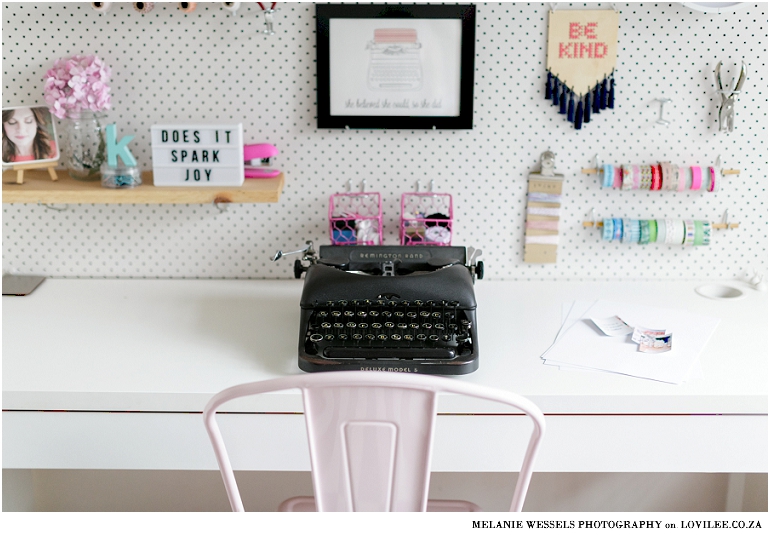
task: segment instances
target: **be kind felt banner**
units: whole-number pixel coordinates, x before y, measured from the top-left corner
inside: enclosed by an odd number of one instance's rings
[[[560,113],[568,115],[567,119],[575,124],[575,128],[579,130],[584,122],[589,122],[591,113],[597,113],[604,109],[614,107],[614,80],[612,76],[616,64],[619,15],[615,10],[582,10],[578,11],[551,11],[549,18],[547,59],[548,81],[545,97],[553,100],[553,105],[559,105]]]

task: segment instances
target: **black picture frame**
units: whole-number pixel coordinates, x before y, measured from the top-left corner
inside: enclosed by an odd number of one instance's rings
[[[473,105],[476,5],[382,5],[316,4],[317,39],[317,128],[334,129],[338,128],[363,129],[473,129]],[[459,101],[459,113],[449,115],[432,115],[421,114],[419,109],[410,110],[412,114],[390,114],[386,111],[377,110],[376,114],[369,115],[332,113],[332,105],[333,87],[330,59],[330,26],[333,19],[457,19],[461,22],[459,80],[459,96],[451,95],[454,103]]]

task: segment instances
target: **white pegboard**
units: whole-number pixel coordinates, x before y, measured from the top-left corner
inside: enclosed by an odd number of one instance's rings
[[[754,269],[767,270],[767,4],[743,4],[728,14],[704,14],[675,3],[558,4],[557,9],[619,8],[620,14],[616,108],[597,115],[580,131],[575,131],[544,98],[546,37],[549,3],[478,4],[473,131],[317,130],[316,123],[314,4],[279,3],[274,36],[263,35],[264,21],[259,6],[245,3],[234,18],[217,3],[199,3],[194,13],[185,15],[172,3],[157,3],[151,14],[137,14],[128,2],[116,4],[106,16],[93,11],[87,3],[3,3],[3,107],[42,102],[43,75],[57,57],[95,52],[113,68],[113,108],[109,115],[123,135],[136,134],[131,149],[143,168],[151,169],[150,125],[163,122],[243,121],[246,142],[271,142],[281,150],[274,164],[285,172],[287,183],[279,204],[232,204],[225,213],[206,205],[68,205],[64,211],[23,204],[3,204],[3,270],[63,277],[135,277],[292,278],[291,261],[270,262],[275,249],[294,249],[308,239],[328,244],[328,196],[366,178],[369,189],[383,193],[385,243],[398,244],[399,194],[435,178],[436,190],[453,194],[455,209],[453,244],[482,248],[488,279],[703,279],[736,277]],[[580,174],[596,154],[607,164],[668,162],[707,166],[720,154],[725,166],[742,169],[716,194],[602,190],[596,176]],[[532,265],[522,263],[527,175],[538,166],[540,154],[549,149],[557,154],[556,171],[566,175],[557,265]],[[592,207],[600,217],[720,219],[726,208],[741,225],[738,230],[717,232],[710,247],[642,246],[602,242],[598,232],[581,226]],[[717,133],[713,68],[719,59],[731,67],[742,59],[749,65],[749,76],[738,102],[735,133]],[[674,100],[665,106],[670,127],[657,126],[658,106],[653,100],[664,96]]]

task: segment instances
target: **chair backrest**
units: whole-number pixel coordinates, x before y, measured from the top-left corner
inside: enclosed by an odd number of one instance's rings
[[[545,429],[545,420],[541,411],[530,401],[516,394],[443,377],[392,372],[342,371],[290,376],[234,386],[215,395],[203,411],[205,425],[213,446],[233,511],[243,511],[243,506],[223,440],[215,419],[217,409],[225,402],[241,397],[296,388],[302,391],[309,443],[313,484],[318,511],[425,511],[429,486],[431,454],[438,393],[443,392],[465,395],[507,404],[530,417],[534,424],[513,497],[510,511],[520,511],[530,482],[535,457]]]

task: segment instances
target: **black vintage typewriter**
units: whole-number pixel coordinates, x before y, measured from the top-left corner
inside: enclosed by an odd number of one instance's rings
[[[321,246],[318,257],[310,241],[305,248],[289,253],[277,252],[274,261],[287,254],[304,253],[303,261],[295,261],[294,269],[297,279],[306,274],[300,306],[299,367],[306,372],[337,370],[377,370],[449,375],[470,373],[478,368],[478,347],[474,280],[483,277],[483,262],[474,262],[480,251],[475,251],[466,262],[466,249],[462,247],[440,246]]]

